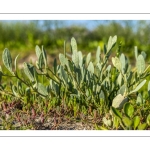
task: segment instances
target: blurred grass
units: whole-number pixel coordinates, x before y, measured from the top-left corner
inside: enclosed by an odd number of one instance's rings
[[[88,52],[92,52],[96,51],[98,45],[103,51],[103,44],[107,43],[107,39],[111,36],[118,35],[117,45],[121,42],[122,45],[121,52],[125,53],[128,57],[133,58],[134,54],[134,46],[137,46],[139,52],[144,51],[147,53],[147,60],[149,60],[150,46],[150,25],[148,21],[138,21],[134,24],[135,21],[130,20],[128,21],[105,21],[108,23],[99,24],[99,22],[95,20],[95,26],[90,29],[84,25],[75,25],[67,26],[66,21],[54,20],[45,20],[41,25],[41,21],[0,21],[0,55],[2,55],[2,51],[6,48],[10,49],[13,59],[18,53],[20,58],[25,58],[31,54],[33,54],[36,45],[40,46],[44,45],[44,46],[48,54],[57,57],[58,52],[63,52],[64,45],[64,41],[68,42],[66,48],[69,53],[70,49],[70,41],[71,37],[75,37],[77,41],[78,45],[78,49],[86,53]],[[90,23],[90,19],[88,22]]]

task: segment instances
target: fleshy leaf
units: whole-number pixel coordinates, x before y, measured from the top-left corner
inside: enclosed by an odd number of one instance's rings
[[[143,103],[143,98],[140,92],[137,97],[136,103],[140,105],[141,104]]]
[[[146,80],[143,80],[134,90],[129,93],[130,94],[136,92],[141,88],[142,88],[142,87],[146,82]]]
[[[57,71],[57,61],[55,57],[53,65],[54,69],[54,72],[56,75]]]
[[[124,106],[124,112],[126,116],[131,118],[133,116],[134,112],[134,108],[130,103],[126,103]]]
[[[65,55],[60,53],[59,55],[59,59],[61,63],[62,67],[63,66],[68,64],[68,62],[67,58],[64,56]]]
[[[91,53],[88,53],[88,54],[86,58],[86,64],[88,65],[91,59]]]
[[[119,94],[124,95],[126,88],[125,84],[124,86],[123,84],[118,91],[117,94]]]
[[[111,107],[111,110],[114,115],[120,119],[122,118],[122,116],[120,112],[118,111],[120,110],[115,109],[117,108]]]
[[[145,59],[146,59],[146,55],[147,56],[145,52],[143,51],[142,50],[141,54],[144,58]]]
[[[67,85],[68,81],[68,76],[64,70],[62,66],[61,67],[60,69],[61,73],[60,71],[62,79],[64,80]]]
[[[19,94],[17,92],[17,87],[14,85],[12,85],[12,90],[13,94],[17,97],[19,97]]]
[[[76,41],[74,37],[72,37],[71,40],[72,53],[74,53],[76,51],[77,53],[77,45]]]
[[[37,87],[38,92],[44,96],[47,96],[48,94],[48,93],[46,88],[43,84],[39,83],[38,82]]]
[[[126,98],[120,94],[119,94],[113,99],[112,106],[115,108],[122,109],[124,104],[128,101],[128,98]]]
[[[19,55],[17,55],[14,62],[15,72],[17,69],[17,59]]]
[[[96,62],[99,63],[100,63],[100,47],[98,46],[96,53]]]
[[[133,124],[134,130],[137,128],[140,122],[140,117],[139,116],[135,116],[133,119]]]
[[[115,67],[120,71],[121,69],[121,63],[119,59],[120,58],[114,57],[116,58],[112,57],[112,62]]]
[[[41,52],[41,50],[39,46],[37,45],[36,44],[35,50],[37,58],[39,59]]]
[[[83,64],[83,59],[82,52],[80,50],[78,53],[79,61],[79,65],[81,69]]]
[[[41,53],[39,56],[38,60],[38,64],[37,62],[39,69],[42,69],[42,67],[44,64],[43,54]]]
[[[126,64],[126,58],[124,54],[121,54],[120,58],[121,66],[122,73],[125,74],[127,69]]]
[[[33,82],[35,79],[34,78],[34,74],[33,67],[35,67],[29,64],[25,63],[24,64],[24,72],[26,75],[30,80],[31,81]]]
[[[132,124],[132,120],[131,120],[127,117],[123,117],[122,120],[125,126],[129,128],[129,126],[130,128]]]
[[[12,73],[12,58],[9,50],[7,48],[3,51],[2,58],[3,62],[6,68]]]
[[[47,55],[45,50],[43,46],[42,47],[42,53],[44,61],[45,67],[46,69],[47,67]]]
[[[138,130],[145,130],[147,126],[147,124],[146,123],[142,123],[144,124],[140,124],[138,127]]]
[[[136,65],[137,69],[137,73],[139,74],[142,74],[144,72],[145,68],[145,61],[143,55],[139,55],[137,59]]]
[[[72,55],[72,60],[74,63],[77,68],[79,65],[79,59],[78,52],[76,51],[74,51]]]
[[[117,40],[117,36],[116,35],[113,37],[110,36],[108,42],[107,49],[107,53],[112,49],[115,44]]]
[[[94,66],[92,62],[90,62],[88,68],[87,67],[88,71],[90,71],[92,73],[94,73]]]

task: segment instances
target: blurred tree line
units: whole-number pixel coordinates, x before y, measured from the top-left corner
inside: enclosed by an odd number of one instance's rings
[[[75,37],[77,41],[79,50],[84,50],[91,51],[96,49],[99,44],[103,50],[103,44],[106,43],[110,35],[112,36],[117,35],[118,37],[118,44],[122,41],[122,51],[129,54],[133,55],[134,46],[138,46],[138,50],[140,51],[142,50],[148,53],[150,52],[150,23],[146,21],[137,21],[135,28],[134,21],[107,21],[103,24],[99,24],[99,22],[95,20],[96,25],[94,28],[90,29],[83,25],[76,25],[66,26],[65,21],[55,21],[51,20],[47,21],[37,21],[15,22],[11,22],[0,21],[0,51],[3,51],[6,47],[13,50],[32,51],[35,47],[35,45],[43,45],[48,50],[63,49],[64,40],[69,44],[71,37]]]

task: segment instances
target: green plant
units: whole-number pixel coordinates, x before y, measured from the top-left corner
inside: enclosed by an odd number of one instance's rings
[[[134,108],[131,104],[126,102],[134,98],[134,93],[139,92],[146,82],[146,78],[150,75],[149,69],[150,65],[146,66],[145,61],[146,55],[143,51],[139,56],[136,46],[135,49],[135,55],[136,63],[135,68],[132,68],[129,60],[125,55],[120,53],[120,44],[117,50],[117,56],[112,57],[112,64],[110,60],[111,53],[117,41],[117,36],[111,37],[111,35],[106,46],[105,44],[103,52],[98,46],[96,53],[96,59],[92,62],[91,52],[85,56],[78,50],[76,41],[73,37],[71,40],[71,54],[68,54],[64,42],[64,54],[59,54],[60,64],[54,59],[53,67],[49,67],[46,52],[43,46],[42,47],[36,46],[35,49],[37,60],[35,64],[24,62],[23,68],[19,69],[17,66],[17,60],[19,55],[16,57],[13,64],[12,58],[10,52],[7,48],[3,51],[2,58],[4,66],[7,70],[5,71],[3,67],[0,67],[0,79],[1,83],[0,87],[1,97],[7,97],[11,103],[14,99],[20,102],[23,110],[27,109],[29,110],[38,105],[38,111],[46,115],[49,111],[54,110],[60,111],[63,110],[66,112],[70,111],[70,113],[74,118],[78,118],[80,114],[85,115],[92,115],[96,121],[97,115],[101,116],[108,114],[108,116],[103,118],[104,124],[110,128],[117,128],[121,127],[124,129],[143,129],[147,128],[145,124],[139,124],[139,116],[134,116]],[[143,96],[139,93],[136,101],[136,105],[143,105],[145,102]],[[13,80],[8,80],[10,86],[3,83],[4,79],[8,79],[10,78]],[[110,115],[108,112],[110,108],[113,115]],[[123,116],[119,110],[122,110],[123,107]],[[149,125],[149,116],[146,121]],[[148,94],[150,85],[148,84]]]
[[[145,112],[145,108],[141,107],[133,106],[134,105],[128,102],[124,104],[123,109],[119,111],[119,110],[113,107],[111,107],[110,114],[109,113],[109,118],[103,117],[103,121],[104,125],[105,126],[110,129],[119,129],[130,130],[134,130],[138,129],[139,130],[143,130],[150,126],[149,121],[149,119],[150,115],[146,115],[149,114],[150,109],[148,110],[146,110]],[[144,120],[142,119],[143,117],[144,119]],[[146,111],[148,112],[146,113]]]
[[[42,98],[50,98],[55,97],[59,99],[66,99],[66,95],[70,99],[75,99],[75,103],[77,102],[84,105],[88,107],[91,102],[92,107],[96,107],[101,104],[99,102],[105,99],[105,103],[107,106],[109,102],[108,100],[109,92],[111,85],[105,89],[105,84],[111,84],[109,80],[110,76],[111,66],[107,64],[111,49],[112,49],[116,42],[116,35],[114,38],[110,37],[107,47],[107,49],[105,45],[105,50],[104,54],[103,61],[99,60],[101,59],[100,48],[97,49],[96,57],[96,61],[94,62],[91,61],[91,54],[89,53],[86,58],[82,56],[82,53],[77,51],[77,46],[76,42],[74,38],[72,38],[71,43],[71,50],[72,54],[70,59],[66,57],[66,51],[64,47],[64,54],[59,54],[60,64],[58,66],[55,59],[53,69],[49,68],[47,64],[47,59],[46,52],[42,46],[42,50],[36,45],[36,54],[38,59],[35,66],[29,63],[24,63],[23,71],[19,71],[17,68],[17,61],[18,55],[15,59],[14,64],[14,68],[13,70],[12,59],[9,50],[5,49],[2,56],[2,59],[5,66],[10,73],[10,75],[6,74],[1,70],[1,77],[4,76],[15,78],[17,79],[17,85],[11,83],[11,92],[10,90],[11,95],[23,100],[24,101],[31,99],[30,96],[32,95],[33,99],[38,96]],[[45,81],[46,86],[42,83],[38,79],[41,78]],[[2,88],[5,93],[7,91]]]

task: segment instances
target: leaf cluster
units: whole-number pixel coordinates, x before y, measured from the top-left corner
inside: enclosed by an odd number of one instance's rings
[[[0,73],[0,81],[1,83],[0,88],[1,96],[6,96],[13,99],[21,100],[23,104],[31,107],[36,102],[42,105],[43,101],[47,101],[48,105],[44,108],[50,110],[55,108],[60,107],[67,110],[72,110],[75,118],[81,113],[85,115],[89,114],[95,114],[95,109],[98,114],[103,115],[111,108],[112,112],[117,115],[123,120],[124,125],[128,128],[130,128],[129,124],[130,120],[129,118],[133,115],[129,110],[133,110],[131,105],[127,102],[131,99],[133,94],[138,92],[143,87],[146,82],[146,77],[150,75],[149,69],[150,65],[146,66],[145,60],[146,58],[146,53],[144,52],[138,53],[137,47],[135,47],[135,67],[132,67],[128,58],[122,53],[118,53],[116,57],[111,57],[111,53],[117,41],[117,36],[110,37],[107,44],[104,44],[103,52],[99,46],[97,49],[95,59],[93,60],[90,52],[85,57],[80,50],[79,52],[75,38],[72,38],[70,44],[71,48],[71,52],[69,55],[66,51],[66,47],[64,42],[64,54],[59,53],[59,64],[56,59],[54,60],[53,67],[49,67],[47,59],[46,51],[42,45],[42,48],[36,45],[35,49],[37,60],[35,64],[24,62],[22,70],[17,67],[17,61],[19,54],[15,59],[13,64],[12,58],[10,52],[7,48],[3,51],[2,58],[3,63],[7,71],[3,71],[1,66]],[[146,98],[144,99],[140,92],[137,97],[136,104],[139,105],[144,103]],[[124,112],[127,117],[122,119],[121,115],[118,109],[122,109],[124,105]],[[12,79],[9,84],[7,82],[7,87],[3,82],[4,77],[6,79]],[[148,95],[150,92],[150,82],[148,85]],[[103,122],[107,122],[106,117]],[[138,118],[137,115],[135,121]],[[108,124],[111,124],[110,120]],[[134,126],[135,130],[137,127]],[[121,50],[117,50],[118,52]]]

